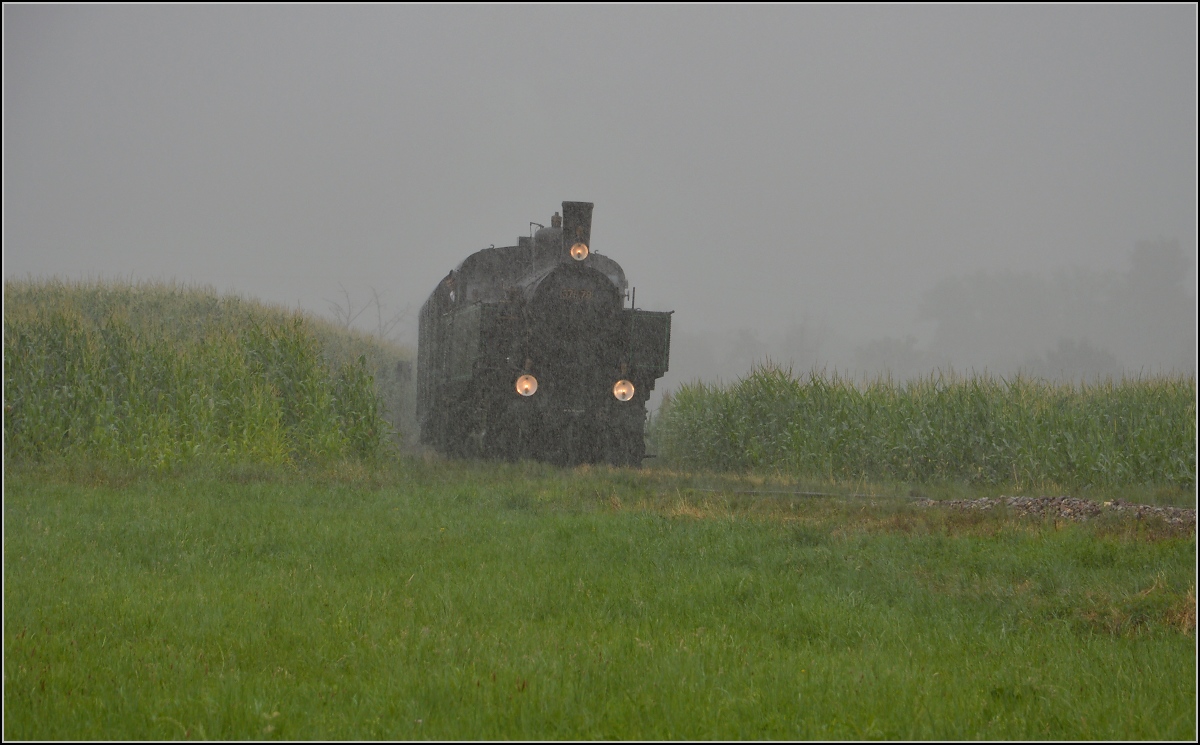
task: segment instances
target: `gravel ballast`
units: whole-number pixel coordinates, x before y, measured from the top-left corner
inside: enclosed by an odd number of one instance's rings
[[[1131,503],[1119,499],[1101,502],[1067,496],[1039,497],[1001,496],[993,498],[986,497],[973,500],[941,500],[923,499],[917,503],[926,506],[940,506],[953,509],[986,511],[1002,507],[1017,515],[1080,521],[1091,519],[1101,515],[1114,513],[1142,520],[1156,516],[1171,526],[1196,530],[1196,509]]]

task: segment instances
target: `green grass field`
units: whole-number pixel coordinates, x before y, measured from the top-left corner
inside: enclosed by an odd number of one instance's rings
[[[1088,497],[1195,506],[1195,380],[1147,381],[1091,389],[973,380],[859,388],[762,371],[730,390],[694,386],[677,393],[654,425],[661,467],[642,471],[477,463],[399,454],[387,427],[411,430],[411,386],[403,373],[411,354],[300,314],[192,287],[44,282],[4,284],[4,738],[9,739],[900,739],[1194,739],[1196,732],[1196,547],[1195,530],[1108,513],[1088,524],[925,506],[913,499],[1081,492]]]
[[[1064,524],[916,506],[905,498],[766,498],[741,495],[732,480],[702,493],[685,474],[408,460],[389,466],[346,463],[317,470],[257,467],[164,476],[103,467],[9,466],[4,497],[4,737],[16,739],[604,738],[1191,739],[1196,731],[1195,537],[1151,520]]]

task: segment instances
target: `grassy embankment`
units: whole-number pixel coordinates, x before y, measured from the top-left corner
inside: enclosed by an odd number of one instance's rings
[[[921,483],[955,482],[984,487],[1029,488],[1077,493],[1130,488],[1144,492],[1175,491],[1188,498],[1196,486],[1196,386],[1194,377],[1163,377],[1084,384],[1056,383],[1034,379],[940,376],[898,384],[882,379],[863,384],[819,373],[801,377],[775,367],[762,367],[728,387],[692,382],[666,399],[654,426],[655,449],[665,465],[679,468],[783,474],[795,477]]]
[[[361,366],[337,372],[304,330],[311,321],[222,321],[221,300],[207,318],[135,296],[107,315],[79,307],[77,295],[33,311],[6,288],[5,345],[4,737],[9,738],[637,738],[1189,738],[1195,734],[1195,537],[1161,523],[1109,519],[1082,526],[921,508],[894,496],[902,486],[854,485],[876,499],[763,498],[736,494],[739,484],[710,475],[698,490],[688,474],[396,460],[354,445],[355,426],[379,411]],[[151,307],[164,335],[137,309]],[[834,492],[847,486],[827,480],[813,485]],[[254,443],[255,426],[271,447]]]

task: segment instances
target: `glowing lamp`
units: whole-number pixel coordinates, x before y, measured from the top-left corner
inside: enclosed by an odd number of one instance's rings
[[[627,401],[633,398],[635,391],[634,385],[629,380],[619,380],[613,387],[613,394],[616,399],[620,401]]]
[[[536,377],[526,374],[519,377],[516,382],[516,390],[521,396],[528,397],[533,395],[537,390],[538,385]]]
[[[588,246],[584,243],[578,242],[573,245],[570,250],[570,254],[573,259],[577,261],[582,261],[588,256],[589,252]]]

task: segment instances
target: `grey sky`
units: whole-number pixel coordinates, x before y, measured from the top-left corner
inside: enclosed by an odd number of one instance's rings
[[[917,332],[919,297],[940,279],[988,269],[1046,274],[1070,266],[1123,271],[1136,241],[1166,237],[1196,256],[1197,146],[1197,10],[1188,6],[851,6],[469,7],[4,6],[4,276],[175,278],[324,313],[342,285],[361,303],[373,285],[393,307],[419,306],[439,278],[474,249],[514,243],[531,220],[545,223],[563,200],[594,201],[593,247],[622,263],[644,308],[676,310],[676,328],[695,333],[751,328],[775,334],[792,322],[815,320],[858,341]]]

